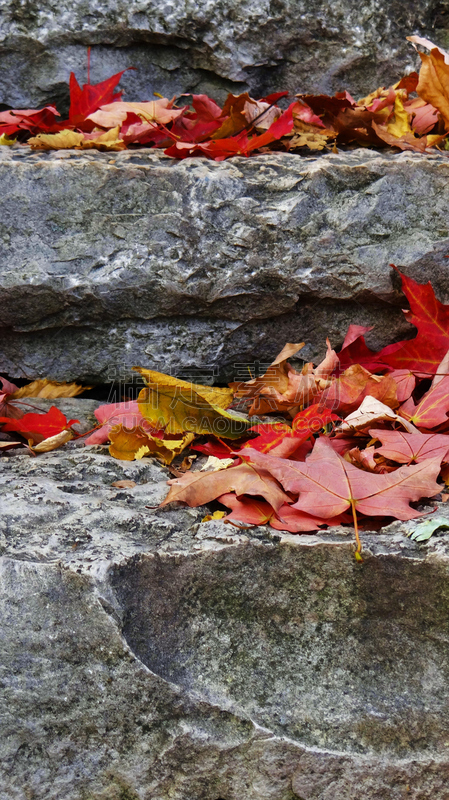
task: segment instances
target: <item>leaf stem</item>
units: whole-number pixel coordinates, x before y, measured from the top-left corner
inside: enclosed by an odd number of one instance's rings
[[[228,452],[232,452],[233,448],[226,444],[221,438],[217,436],[217,440],[226,448],[230,451]]]
[[[351,497],[351,506],[353,518],[354,525],[355,535],[357,546],[355,553],[355,557],[357,561],[363,561],[361,554],[362,545],[359,534],[357,516],[356,512],[355,503]]]
[[[95,426],[89,430],[83,433],[79,433],[75,430],[76,436],[74,436],[74,439],[79,439],[84,437],[89,434],[90,434],[95,431],[102,427],[103,427],[104,423],[99,423],[99,424]]]

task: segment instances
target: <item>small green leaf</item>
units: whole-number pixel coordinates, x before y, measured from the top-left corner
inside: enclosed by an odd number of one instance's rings
[[[428,540],[438,529],[449,529],[449,519],[442,517],[433,517],[433,518],[418,524],[413,531],[407,534],[410,539],[417,542],[423,542]]]

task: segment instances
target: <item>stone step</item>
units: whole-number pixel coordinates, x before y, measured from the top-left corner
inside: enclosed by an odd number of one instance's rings
[[[449,161],[446,154],[381,153],[363,149],[311,157],[288,154],[262,155],[217,163],[203,159],[173,160],[152,149],[109,153],[65,151],[43,153],[16,146],[0,148],[0,184],[2,188],[0,279],[1,371],[13,377],[47,377],[102,382],[129,378],[134,363],[173,373],[201,369],[204,380],[234,377],[244,363],[270,361],[286,341],[305,341],[304,358],[321,357],[327,335],[337,347],[350,323],[373,324],[372,346],[380,346],[413,331],[400,313],[405,301],[389,262],[398,264],[412,277],[421,282],[431,280],[441,301],[449,300],[449,222]]]
[[[33,459],[27,454],[1,458],[0,499],[2,507],[0,609],[2,712],[0,726],[0,800],[113,800],[126,797],[135,800],[400,800],[406,797],[445,800],[449,781],[448,730],[449,633],[448,596],[449,533],[443,531],[421,546],[404,535],[417,522],[395,523],[378,533],[362,532],[364,562],[355,562],[352,528],[296,536],[256,527],[242,531],[218,521],[201,522],[206,509],[155,508],[166,494],[168,470],[149,459],[132,462],[116,461],[100,446],[87,448],[79,441]],[[94,401],[70,399],[55,401],[65,414],[90,422]],[[136,482],[132,489],[112,485],[123,478]],[[442,503],[437,514],[449,516]]]

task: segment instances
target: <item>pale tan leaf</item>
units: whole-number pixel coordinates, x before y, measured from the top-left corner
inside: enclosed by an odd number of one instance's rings
[[[207,460],[203,466],[200,471],[204,472],[207,471],[218,471],[226,468],[234,463],[234,459],[223,459],[212,456],[209,456]]]
[[[32,451],[39,453],[44,452],[48,452],[58,448],[72,439],[73,439],[74,435],[72,431],[68,430],[64,430],[59,433],[42,441],[38,444],[31,447]]]

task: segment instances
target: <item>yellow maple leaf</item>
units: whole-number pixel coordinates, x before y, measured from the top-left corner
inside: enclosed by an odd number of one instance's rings
[[[120,128],[118,126],[107,131],[96,131],[91,134],[85,134],[66,129],[54,134],[40,134],[29,139],[27,143],[34,149],[52,150],[67,149],[94,149],[111,151],[121,150],[126,148],[125,143],[119,139],[119,134]]]
[[[66,129],[54,134],[39,134],[29,139],[27,143],[32,149],[57,149],[68,149],[79,148],[84,140],[84,135],[71,130]]]
[[[401,98],[397,95],[395,99],[394,108],[394,121],[388,123],[386,127],[389,134],[398,138],[400,138],[408,133],[413,133],[409,121],[408,115],[405,109]]]
[[[238,415],[224,410],[232,401],[234,392],[230,389],[205,386],[191,383],[151,370],[134,367],[148,383],[147,387],[141,390],[137,400],[141,414],[157,428],[164,428],[170,435],[188,431],[200,434],[214,434],[220,437],[232,439],[240,437],[252,423]]]
[[[109,435],[110,441],[109,452],[114,458],[122,460],[140,460],[143,456],[148,454],[156,457],[167,465],[193,441],[194,433],[189,433],[178,439],[160,439],[139,429],[128,429],[121,424],[111,429]]]

